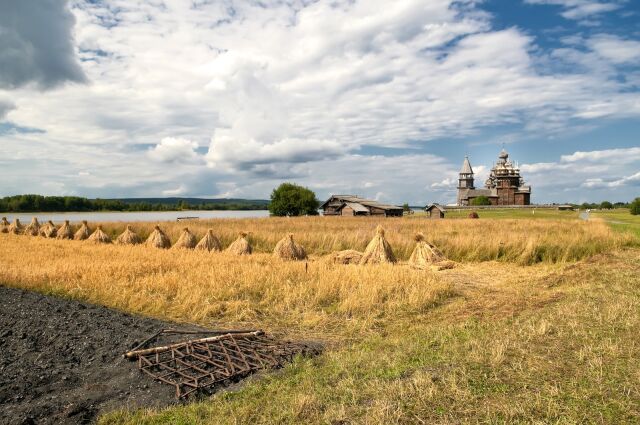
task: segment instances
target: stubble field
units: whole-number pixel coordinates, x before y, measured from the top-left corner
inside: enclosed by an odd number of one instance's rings
[[[321,217],[292,219],[221,220],[186,224],[199,237],[211,227],[226,247],[240,231],[247,231],[257,252],[250,256],[107,245],[0,234],[0,283],[75,298],[149,316],[213,327],[251,326],[290,336],[323,340],[330,349],[316,359],[301,359],[287,369],[246,385],[238,392],[224,393],[187,406],[158,411],[115,412],[101,418],[102,423],[442,423],[486,422],[633,423],[640,416],[640,340],[635,330],[640,324],[640,253],[637,240],[632,234],[612,231],[604,222],[562,219],[448,220],[434,222],[418,217],[387,220]],[[380,222],[386,229],[387,238],[401,262],[396,265],[361,266],[333,264],[324,257],[331,252],[346,249],[363,250]],[[413,233],[420,231],[458,266],[439,272],[414,270],[403,264],[414,246]],[[269,254],[277,241],[290,232],[311,254],[308,262],[284,262]],[[185,224],[162,223],[173,242]],[[125,229],[123,224],[105,223],[103,228],[113,237]],[[143,237],[151,231],[154,223],[136,224],[133,228]]]

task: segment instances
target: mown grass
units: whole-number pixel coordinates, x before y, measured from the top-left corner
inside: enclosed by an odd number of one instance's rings
[[[490,209],[478,209],[474,210],[470,209],[459,210],[453,209],[448,209],[446,213],[446,219],[453,219],[467,218],[472,211],[476,211],[481,219],[538,219],[561,220],[575,220],[579,218],[579,211],[560,211],[556,209],[548,208],[492,208]]]
[[[200,235],[210,226],[228,243],[239,230],[250,230],[259,254],[243,258],[222,254],[158,250],[144,247],[98,246],[83,242],[51,240],[0,234],[0,282],[39,291],[56,293],[137,313],[214,327],[253,327],[293,337],[325,341],[327,350],[314,359],[299,359],[287,368],[249,381],[235,392],[224,392],[192,404],[160,410],[122,410],[101,416],[101,424],[357,423],[636,423],[640,413],[640,266],[640,251],[633,235],[613,232],[603,221],[525,220],[454,220],[436,223],[417,218],[383,220],[392,247],[405,259],[413,244],[410,239],[415,230],[422,230],[459,264],[452,270],[437,272],[413,270],[403,265],[359,266],[334,265],[318,258],[327,251],[345,248],[363,249],[379,220],[307,218],[299,219],[225,220],[189,225]],[[277,240],[291,230],[315,257],[308,264],[283,262],[268,254]],[[182,224],[163,224],[174,241]],[[117,234],[124,225],[108,224],[107,231]],[[135,225],[142,234],[151,230],[152,224]]]

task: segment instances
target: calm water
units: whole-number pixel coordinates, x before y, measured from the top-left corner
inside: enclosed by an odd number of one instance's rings
[[[41,223],[50,220],[57,222],[68,220],[71,222],[80,222],[84,220],[91,222],[108,222],[165,221],[176,221],[178,217],[198,217],[202,219],[229,218],[250,218],[269,217],[269,212],[265,210],[247,211],[174,211],[152,212],[94,212],[62,213],[0,213],[0,217],[6,216],[8,221],[13,221],[14,218],[18,218],[24,225],[31,221],[32,217],[36,216]]]

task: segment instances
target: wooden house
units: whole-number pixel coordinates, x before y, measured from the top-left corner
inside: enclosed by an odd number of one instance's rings
[[[440,205],[436,203],[435,203],[425,207],[425,212],[426,210],[427,214],[430,219],[441,219],[445,218],[445,208]]]
[[[323,215],[330,216],[334,216],[338,215],[343,216],[403,216],[403,207],[386,204],[352,195],[332,195],[329,199],[322,204],[320,208],[323,210]]]

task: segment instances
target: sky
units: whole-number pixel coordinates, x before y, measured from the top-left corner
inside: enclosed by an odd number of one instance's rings
[[[481,186],[503,146],[520,168],[535,203],[628,201],[640,195],[640,5],[637,0],[314,0],[0,0],[0,196],[28,193],[98,197],[190,197],[267,199],[274,187],[285,181],[308,186],[323,200],[331,194],[354,194],[397,204],[451,203],[456,199],[457,174],[467,154],[476,173],[476,186]]]

